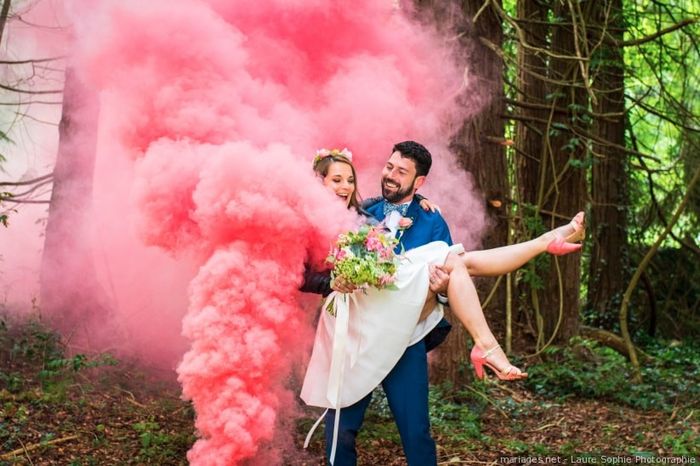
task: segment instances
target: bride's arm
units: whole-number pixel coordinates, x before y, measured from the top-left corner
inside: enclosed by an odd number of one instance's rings
[[[320,294],[325,297],[329,295],[333,290],[341,293],[352,293],[357,288],[352,284],[347,282],[341,278],[331,279],[330,271],[323,271],[321,272],[313,270],[308,264],[305,267],[304,276],[304,280],[299,290],[303,292],[318,294]]]
[[[321,272],[314,270],[307,264],[304,271],[304,279],[303,283],[299,289],[303,292],[319,294],[326,296],[330,294],[332,290],[331,287],[331,282],[330,271]]]

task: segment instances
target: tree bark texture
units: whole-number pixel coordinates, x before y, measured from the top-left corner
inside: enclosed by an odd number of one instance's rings
[[[561,20],[550,24],[551,29],[550,50],[554,53],[567,58],[549,57],[545,101],[549,105],[543,136],[543,148],[538,157],[534,135],[523,141],[518,141],[518,147],[526,147],[528,139],[533,147],[527,148],[536,153],[520,154],[523,159],[519,172],[522,200],[526,204],[534,207],[535,212],[539,212],[545,228],[549,229],[563,224],[578,211],[583,209],[586,200],[585,167],[586,148],[575,130],[587,126],[584,113],[587,103],[587,95],[579,61],[567,57],[576,56],[581,40],[576,38],[569,5],[565,2],[555,2],[553,15]],[[537,268],[543,283],[542,288],[527,286],[529,298],[523,301],[534,309],[538,346],[550,341],[557,343],[567,342],[578,331],[579,313],[580,254],[570,254],[566,256],[545,258],[546,265]],[[542,14],[540,2],[523,2],[521,9],[522,13],[535,16]],[[532,63],[533,70],[522,69],[521,74],[536,72],[542,61],[532,57],[523,56],[520,60],[524,63]],[[533,49],[521,47],[521,55],[533,54]],[[541,88],[541,83],[532,83],[535,89]],[[554,111],[558,108],[566,111]]]
[[[594,144],[593,149],[595,154],[591,176],[591,203],[589,239],[592,244],[589,268],[588,299],[587,307],[596,317],[594,324],[611,330],[617,319],[617,314],[629,275],[627,235],[627,212],[629,203],[627,155],[621,150],[608,144]],[[598,64],[595,70],[594,90],[598,100],[593,106],[594,112],[611,116],[594,118],[593,132],[597,139],[625,148],[625,129],[624,74],[623,49],[603,41],[594,61]],[[607,0],[596,3],[595,21],[602,26],[606,24],[608,33],[617,41],[623,41],[624,23],[622,0]],[[596,43],[600,39],[596,33],[593,38]]]
[[[547,75],[548,60],[543,53],[520,47],[518,49],[517,100],[518,104],[514,110],[519,117],[516,123],[515,130],[516,168],[517,172],[518,218],[538,216],[537,195],[541,181],[540,164],[546,154],[545,137],[548,131],[546,122],[549,116],[547,108],[547,85],[543,77]],[[536,0],[519,0],[517,4],[517,15],[527,44],[542,49],[548,49],[549,28],[546,24],[549,6],[543,2]],[[529,296],[533,293],[527,285],[521,283],[519,287],[521,298],[525,305],[516,307],[521,311],[525,308],[527,313],[531,309]],[[527,328],[518,331],[521,327],[514,325],[513,339],[517,342],[526,339]],[[526,228],[527,221],[518,229],[526,232],[524,237],[517,236],[515,240],[527,240],[539,233]],[[531,263],[525,266],[533,270],[535,264]],[[517,323],[521,320],[516,317],[513,321]],[[524,317],[522,312],[519,317]]]

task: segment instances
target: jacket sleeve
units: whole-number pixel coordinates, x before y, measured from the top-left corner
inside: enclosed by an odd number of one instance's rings
[[[370,198],[364,199],[361,203],[361,209],[367,211],[365,210],[380,202],[383,198],[380,196],[376,196]]]
[[[432,238],[430,239],[433,241],[444,241],[449,245],[453,245],[452,240],[448,225],[442,217],[441,215],[438,215],[438,218],[435,220],[431,234]]]
[[[304,277],[304,281],[299,291],[318,294],[320,294],[325,297],[329,295],[332,291],[330,284],[331,279],[330,275],[330,271],[326,271],[322,272],[313,270],[308,264],[305,266]]]

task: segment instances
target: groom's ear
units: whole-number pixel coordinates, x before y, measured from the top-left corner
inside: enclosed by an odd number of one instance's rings
[[[425,183],[426,177],[427,176],[417,176],[414,183],[414,188],[416,191]]]

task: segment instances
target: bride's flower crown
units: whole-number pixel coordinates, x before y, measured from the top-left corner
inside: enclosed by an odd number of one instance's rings
[[[348,161],[352,161],[352,152],[345,148],[341,150],[336,148],[332,149],[327,149],[324,148],[317,150],[313,162],[314,166],[321,160],[327,157],[338,156],[346,158]]]

